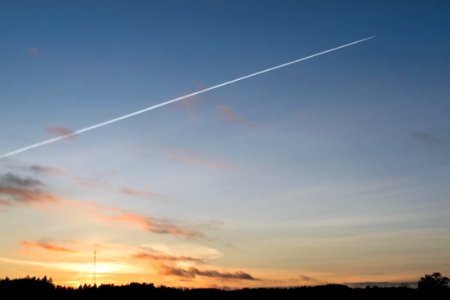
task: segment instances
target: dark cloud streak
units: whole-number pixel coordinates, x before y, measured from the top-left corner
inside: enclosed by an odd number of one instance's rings
[[[59,198],[56,196],[46,191],[46,187],[44,183],[39,180],[29,177],[24,178],[11,173],[7,173],[0,176],[0,205],[10,205],[16,203],[34,203],[53,202],[57,202]]]
[[[194,278],[197,276],[207,277],[214,278],[222,279],[243,280],[251,280],[253,281],[258,280],[251,275],[247,273],[241,271],[231,272],[222,272],[214,270],[201,270],[195,267],[191,267],[186,269],[175,267],[167,266],[163,266],[161,270],[163,274],[168,275],[172,275],[180,277],[189,278]]]
[[[203,259],[194,257],[186,256],[176,256],[168,254],[151,251],[143,251],[133,255],[133,258],[154,261],[158,261],[179,262],[187,262],[202,263],[206,262]]]
[[[420,142],[435,146],[440,145],[442,144],[442,140],[432,134],[424,132],[411,132],[410,135],[412,138]]]

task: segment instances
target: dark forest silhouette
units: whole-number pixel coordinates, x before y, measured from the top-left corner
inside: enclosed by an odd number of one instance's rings
[[[150,283],[132,283],[120,286],[107,284],[98,286],[85,284],[77,288],[58,286],[54,284],[50,278],[45,277],[41,278],[31,277],[12,279],[6,278],[0,280],[0,298],[9,299],[20,297],[25,297],[43,299],[168,299],[172,300],[193,299],[266,299],[307,299],[321,297],[327,297],[351,299],[380,299],[380,297],[397,297],[413,299],[423,299],[438,295],[441,297],[450,296],[449,279],[437,272],[430,275],[426,275],[419,280],[417,289],[406,287],[386,287],[368,286],[364,288],[351,288],[345,285],[334,284],[285,288],[247,288],[234,290],[208,289],[203,288],[193,289],[172,288],[163,286],[157,287]]]

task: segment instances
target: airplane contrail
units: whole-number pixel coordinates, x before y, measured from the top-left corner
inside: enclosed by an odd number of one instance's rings
[[[342,45],[326,50],[292,61],[272,67],[247,75],[197,91],[186,95],[171,99],[149,107],[130,113],[87,127],[74,131],[68,134],[49,139],[9,152],[0,156],[0,159],[13,156],[26,151],[63,140],[83,133],[89,131],[138,115],[178,101],[213,90],[231,84],[278,69],[325,54],[369,40],[376,36],[371,36],[353,42]]]

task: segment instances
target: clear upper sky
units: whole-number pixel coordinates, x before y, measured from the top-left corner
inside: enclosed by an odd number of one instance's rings
[[[0,161],[0,276],[49,275],[61,284],[92,283],[92,252],[98,249],[97,282],[145,281],[177,286],[261,286],[314,284],[329,282],[414,281],[428,271],[450,272],[450,95],[450,3],[446,1],[0,1],[0,154],[167,100],[193,91],[375,34],[375,39],[204,94],[82,135]]]

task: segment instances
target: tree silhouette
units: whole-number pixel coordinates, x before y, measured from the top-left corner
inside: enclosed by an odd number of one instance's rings
[[[418,288],[421,289],[434,289],[447,288],[449,285],[449,279],[446,277],[442,276],[442,274],[438,272],[435,272],[435,273],[421,277],[418,283]]]

